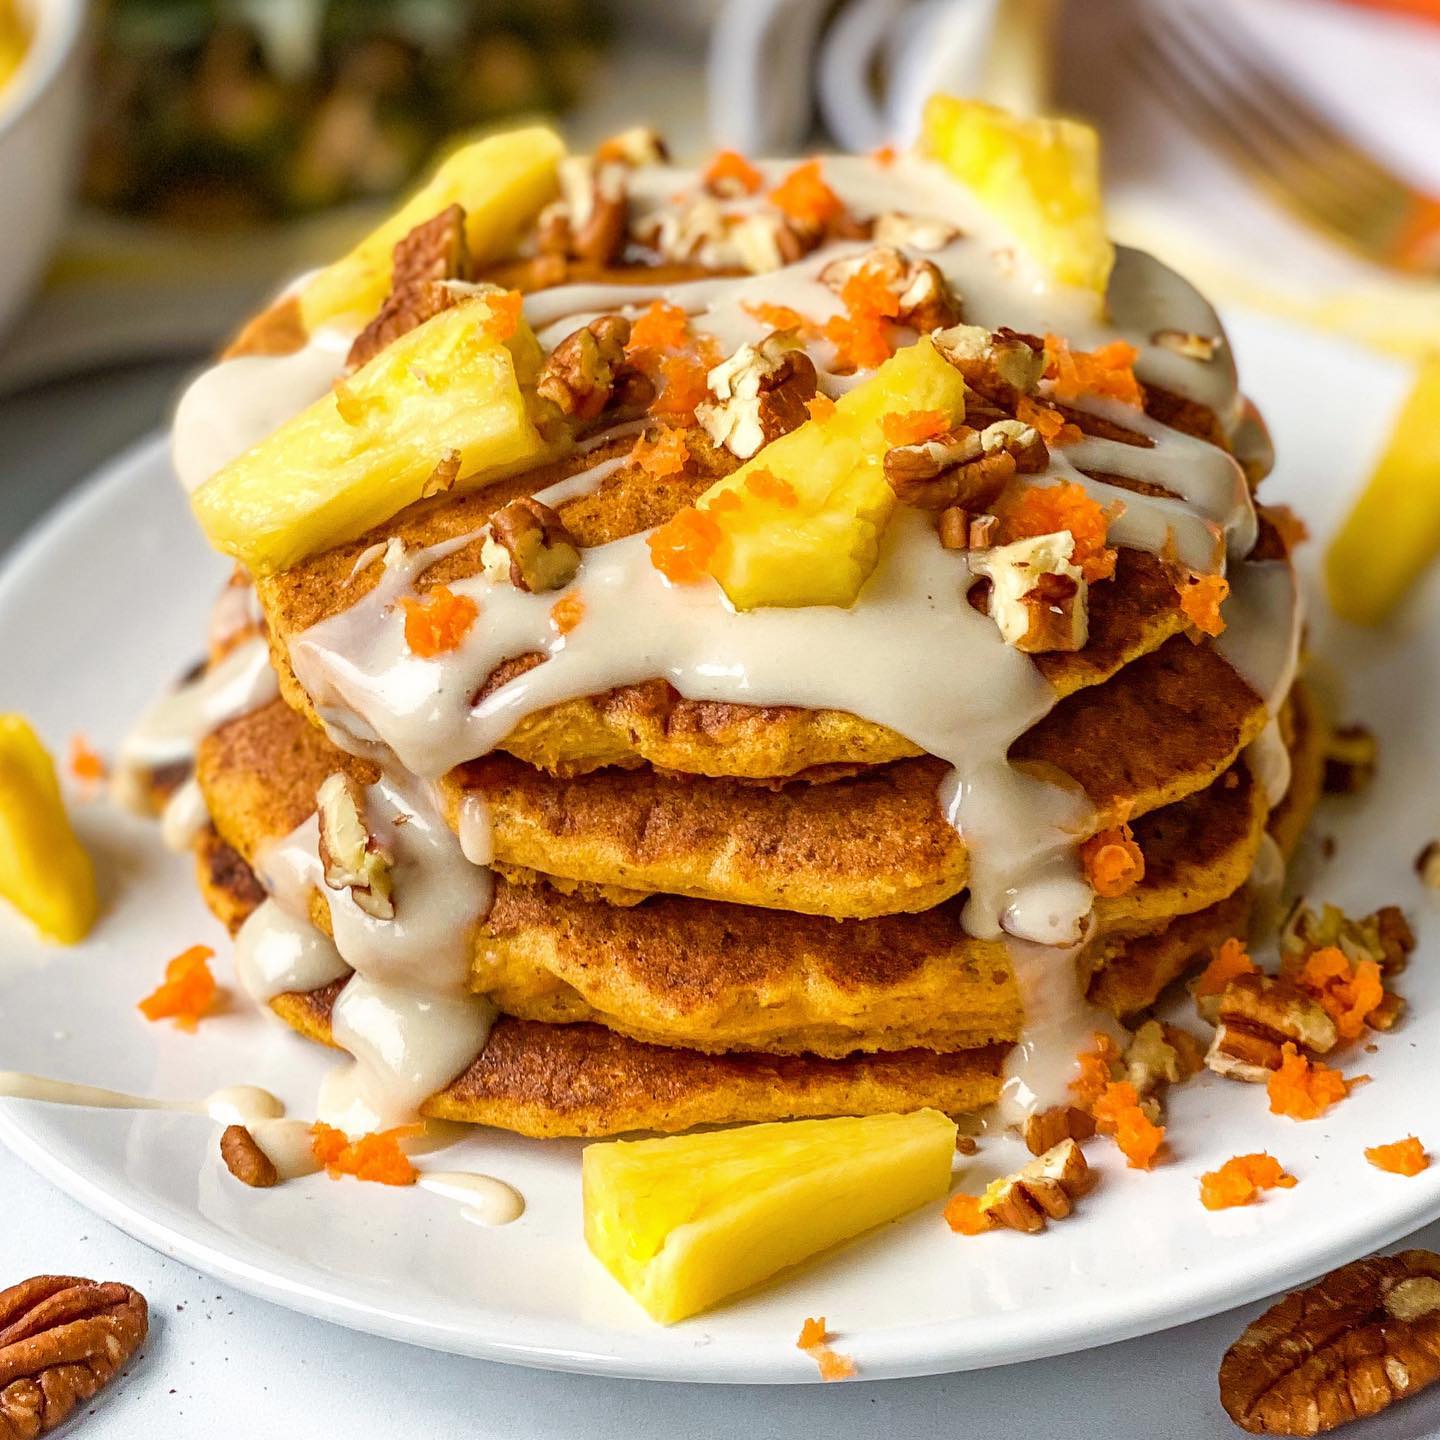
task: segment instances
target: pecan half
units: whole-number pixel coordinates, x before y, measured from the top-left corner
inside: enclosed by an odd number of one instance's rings
[[[1076,1106],[1057,1105],[1027,1117],[1023,1129],[1023,1138],[1027,1148],[1033,1155],[1042,1156],[1065,1140],[1083,1141],[1092,1137],[1097,1132],[1093,1116]]]
[[[1048,450],[1033,427],[1005,417],[978,431],[966,425],[950,436],[894,447],[884,455],[883,471],[899,502],[918,508],[939,511],[957,505],[972,511],[984,511],[993,503],[1013,474],[1042,472],[1049,462]]]
[[[538,220],[537,247],[541,253],[560,254],[604,266],[617,262],[625,246],[628,228],[628,163],[615,160],[597,160],[584,156],[570,156],[559,162],[558,175],[562,197],[544,210]]]
[[[1340,1267],[1313,1285],[1287,1296],[1250,1325],[1224,1356],[1219,1371],[1220,1399],[1231,1420],[1250,1433],[1310,1437],[1374,1414],[1425,1389],[1440,1377],[1440,1256],[1424,1250],[1408,1250],[1393,1256],[1377,1256]]]
[[[1440,890],[1440,838],[1428,842],[1417,857],[1415,863],[1415,870],[1421,881],[1427,888]]]
[[[279,1181],[278,1170],[269,1156],[263,1151],[247,1128],[239,1124],[232,1124],[225,1129],[220,1138],[220,1151],[222,1159],[230,1173],[243,1184],[255,1188],[270,1188]]]
[[[1378,757],[1378,744],[1373,733],[1363,725],[1354,724],[1334,729],[1327,742],[1324,758],[1324,790],[1332,794],[1356,794],[1366,788],[1374,778]]]
[[[1006,643],[1026,653],[1082,650],[1088,638],[1088,586],[1080,569],[1071,562],[1075,540],[1069,532],[1061,531],[975,552],[969,566],[974,574],[992,581],[986,607]]]
[[[964,376],[969,387],[1005,411],[1013,412],[1020,396],[1034,393],[1044,373],[1044,346],[1041,338],[1004,327],[992,332],[978,326],[955,325],[932,336],[936,349]]]
[[[114,1375],[144,1341],[148,1332],[148,1309],[143,1295],[127,1285],[66,1276],[37,1276],[0,1292],[0,1440],[30,1440],[59,1426],[76,1407],[92,1398]]]
[[[989,1186],[980,1201],[980,1209],[995,1224],[1028,1233],[1037,1233],[1045,1228],[1047,1219],[1063,1219],[1072,1212],[1074,1201],[1093,1189],[1098,1177],[1092,1172],[1076,1140],[1067,1138],[1054,1145],[1013,1175],[1000,1179]]]
[[[581,422],[591,422],[614,405],[645,407],[654,397],[653,388],[640,373],[625,364],[625,347],[630,335],[630,322],[619,315],[604,315],[572,333],[556,346],[542,367],[536,386],[538,394],[554,403],[561,412]]]
[[[1251,973],[1230,981],[1219,998],[1216,1033],[1204,1061],[1209,1069],[1227,1077],[1253,1083],[1266,1083],[1281,1064],[1284,1043],[1291,1043],[1312,1054],[1326,1054],[1339,1042],[1335,1022],[1313,998],[1287,980]]]
[[[562,589],[574,578],[580,563],[579,549],[558,513],[550,507],[532,497],[524,496],[510,502],[490,516],[490,533],[482,550],[482,558],[488,574],[503,573],[516,588],[532,593]]]
[[[368,827],[363,788],[351,777],[337,770],[318,787],[319,856],[325,885],[334,891],[348,890],[358,908],[377,919],[388,920],[394,918],[392,856]]]
[[[706,378],[713,399],[697,404],[695,416],[716,446],[723,446],[738,458],[748,459],[771,441],[805,423],[808,418],[806,403],[818,393],[815,365],[790,334],[776,330],[757,344],[742,344],[731,356],[710,370]]]

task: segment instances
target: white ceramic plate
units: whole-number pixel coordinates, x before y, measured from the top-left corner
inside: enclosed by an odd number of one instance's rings
[[[1078,1216],[1037,1239],[1006,1232],[969,1240],[949,1234],[934,1208],[859,1240],[719,1312],[664,1330],[654,1327],[584,1251],[576,1145],[474,1133],[458,1163],[505,1175],[528,1195],[528,1214],[507,1230],[476,1229],[434,1197],[317,1177],[264,1193],[244,1190],[217,1165],[215,1130],[203,1119],[0,1103],[0,1138],[79,1201],[156,1247],[256,1294],[352,1327],[456,1352],[547,1367],[674,1380],[813,1381],[816,1369],[792,1344],[804,1317],[823,1313],[868,1378],[987,1366],[1102,1344],[1197,1318],[1292,1284],[1403,1235],[1440,1212],[1440,1165],[1412,1180],[1376,1172],[1361,1149],[1415,1132],[1440,1152],[1435,1102],[1440,1021],[1440,915],[1411,870],[1421,844],[1440,832],[1440,776],[1433,739],[1440,708],[1440,586],[1433,585],[1393,630],[1363,637],[1317,617],[1311,632],[1325,675],[1344,676],[1350,713],[1381,734],[1381,776],[1363,800],[1327,803],[1312,829],[1339,842],[1332,861],[1303,860],[1309,891],[1359,910],[1398,900],[1416,917],[1422,946],[1403,983],[1412,1014],[1362,1065],[1376,1078],[1321,1120],[1302,1125],[1267,1114],[1263,1090],[1206,1077],[1175,1095],[1171,1107],[1172,1162],[1149,1174],[1126,1171],[1109,1145],[1092,1146],[1104,1182]],[[328,1057],[240,1003],[190,1036],[144,1022],[134,1008],[172,954],[199,939],[229,949],[197,898],[184,860],[164,854],[151,827],[95,804],[77,807],[78,822],[100,861],[108,908],[91,941],[70,951],[41,947],[12,916],[0,915],[0,1065],[165,1096],[193,1096],[242,1079],[271,1087],[304,1114]],[[16,555],[0,580],[0,706],[25,710],[58,748],[78,729],[103,749],[113,746],[138,708],[198,652],[206,602],[225,571],[194,533],[158,442],[129,454],[66,505]],[[1405,382],[1403,371],[1336,344],[1248,318],[1235,326],[1242,369],[1270,415],[1283,461],[1267,494],[1294,502],[1322,538],[1373,454]],[[1301,1182],[1253,1207],[1210,1215],[1198,1205],[1197,1176],[1235,1154],[1265,1149],[1280,1157]],[[1003,1142],[988,1142],[960,1183],[972,1189],[1017,1157]]]

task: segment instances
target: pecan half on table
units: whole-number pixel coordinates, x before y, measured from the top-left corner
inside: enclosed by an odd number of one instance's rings
[[[0,1291],[0,1440],[31,1440],[61,1424],[77,1406],[93,1397],[116,1373],[143,1341],[149,1329],[146,1299],[130,1286],[67,1276],[37,1276]]]
[[[1430,1386],[1440,1375],[1440,1254],[1410,1249],[1394,1256],[1378,1256],[1341,1267],[1311,1286],[1287,1296],[1253,1323],[1225,1355],[1219,1373],[1221,1402],[1233,1421],[1250,1433],[1310,1437],[1374,1414]]]

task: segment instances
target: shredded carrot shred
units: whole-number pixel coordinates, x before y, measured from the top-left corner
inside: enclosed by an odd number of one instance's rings
[[[1267,517],[1278,533],[1288,554],[1292,554],[1298,545],[1309,539],[1310,532],[1302,518],[1288,505],[1266,506]]]
[[[1112,1038],[1106,1033],[1098,1031],[1093,1036],[1093,1049],[1077,1054],[1077,1074],[1069,1083],[1069,1088],[1076,1097],[1076,1103],[1088,1111],[1104,1093],[1112,1079],[1113,1068],[1120,1060],[1119,1050]]]
[[[688,343],[690,336],[688,316],[682,308],[660,299],[651,302],[632,324],[630,336],[625,346],[627,356],[633,360],[643,351],[661,352],[681,348]]]
[[[1192,625],[1203,634],[1214,637],[1220,635],[1225,630],[1225,621],[1221,613],[1221,607],[1229,592],[1229,581],[1220,575],[1187,572],[1176,585],[1181,608]]]
[[[1066,340],[1052,333],[1045,336],[1045,376],[1052,381],[1051,393],[1057,400],[1067,403],[1088,395],[1112,398],[1136,407],[1143,406],[1143,393],[1132,369],[1139,352],[1127,342],[1116,340],[1089,352],[1071,350]]]
[[[886,144],[873,149],[868,157],[880,168],[888,168],[893,165],[897,157],[897,150],[895,146],[890,144]]]
[[[1028,395],[1020,394],[1017,399],[1016,418],[1023,423],[1033,426],[1048,446],[1059,447],[1077,443],[1084,437],[1080,427],[1067,420],[1060,410]]]
[[[648,474],[660,478],[684,472],[690,453],[683,430],[666,426],[658,432],[653,439],[648,435],[642,435],[633,448],[630,457]]]
[[[69,769],[74,778],[89,786],[97,785],[106,778],[108,771],[103,758],[91,748],[83,735],[77,734],[71,738],[69,756]]]
[[[570,594],[557,601],[550,611],[550,619],[559,634],[564,635],[573,631],[583,618],[585,613],[585,603],[578,594]]]
[[[759,170],[737,151],[730,149],[721,149],[715,153],[702,176],[702,183],[709,189],[718,193],[729,193],[735,190],[748,194],[756,194],[763,186],[763,177]]]
[[[790,306],[768,302],[742,302],[742,308],[753,318],[773,330],[794,331],[809,334],[818,333],[818,328],[812,319]]]
[[[1086,580],[1092,583],[1114,576],[1117,552],[1105,544],[1109,525],[1118,513],[1100,505],[1078,483],[1062,481],[1054,485],[1030,485],[1007,493],[994,509],[1000,519],[1003,543],[1068,530],[1074,539],[1072,562],[1080,568]]]
[[[1116,898],[1126,893],[1143,879],[1145,871],[1144,855],[1133,837],[1133,831],[1127,823],[1118,827],[1102,830],[1080,846],[1080,857],[1087,879],[1097,895],[1106,898]]]
[[[312,1153],[332,1180],[348,1175],[360,1180],[395,1186],[407,1186],[415,1183],[418,1172],[401,1148],[400,1141],[423,1131],[422,1125],[408,1125],[368,1134],[352,1139],[342,1131],[318,1122],[311,1127]]]
[[[836,406],[834,400],[822,393],[818,393],[805,402],[810,419],[822,422],[826,420],[835,413]]]
[[[1130,1168],[1151,1169],[1165,1139],[1165,1127],[1155,1123],[1144,1113],[1134,1086],[1129,1081],[1111,1081],[1092,1107],[1098,1132],[1114,1137]]]
[[[1367,1018],[1385,998],[1382,971],[1375,960],[1363,959],[1354,963],[1336,946],[1326,946],[1313,951],[1305,960],[1296,977],[1297,983],[1313,995],[1335,1022],[1340,1038],[1350,1040],[1358,1038],[1365,1031]]]
[[[1297,1120],[1310,1120],[1318,1117],[1347,1095],[1354,1081],[1349,1081],[1337,1071],[1319,1061],[1311,1061],[1291,1042],[1283,1044],[1281,1066],[1271,1076],[1267,1085],[1270,1109],[1273,1113]]]
[[[1432,1161],[1418,1137],[1411,1136],[1400,1141],[1368,1148],[1364,1152],[1367,1161],[1374,1167],[1387,1172],[1412,1177],[1427,1169]]]
[[[455,650],[464,641],[478,614],[477,603],[467,596],[458,595],[441,585],[431,588],[423,598],[404,597],[401,603],[405,614],[404,633],[407,646],[417,656],[429,658]]]
[[[1216,1171],[1206,1173],[1201,1177],[1200,1198],[1205,1208],[1212,1210],[1248,1205],[1255,1202],[1264,1190],[1272,1188],[1293,1188],[1297,1182],[1272,1155],[1263,1152],[1230,1158]]]
[[[763,468],[757,468],[746,475],[744,482],[745,489],[756,498],[773,502],[782,509],[793,509],[799,504],[799,498],[793,486],[784,479]]]
[[[946,434],[949,428],[949,416],[942,410],[919,410],[904,412],[893,412],[882,416],[881,423],[882,432],[887,442],[893,446],[917,444]]]
[[[695,583],[703,578],[722,537],[719,525],[710,514],[694,507],[684,507],[647,537],[652,563],[668,579],[677,584]]]
[[[712,515],[718,515],[735,512],[743,508],[743,501],[740,495],[733,490],[723,490],[716,494],[708,503],[707,512]]]
[[[685,417],[693,416],[696,406],[707,397],[707,364],[688,354],[662,356],[654,368],[654,375],[658,382],[658,395],[651,407],[652,414]]]
[[[844,207],[839,197],[824,181],[820,159],[816,158],[804,162],[788,173],[777,187],[770,192],[769,198],[787,217],[806,228],[821,229],[843,213]]]
[[[825,1317],[807,1317],[803,1323],[796,1344],[797,1349],[807,1350],[824,1343],[827,1335],[826,1322]]]
[[[833,316],[826,321],[823,333],[836,349],[837,369],[847,371],[875,368],[891,357],[894,350],[884,318],[873,312],[863,311]]]
[[[851,1379],[856,1373],[855,1363],[851,1357],[837,1353],[825,1343],[828,1335],[825,1317],[805,1319],[796,1343],[797,1348],[807,1353],[816,1361],[823,1382]]]
[[[485,296],[489,312],[482,328],[485,334],[492,340],[503,343],[515,335],[518,330],[522,313],[523,298],[519,291],[513,289]]]
[[[1198,999],[1221,994],[1232,980],[1244,975],[1256,973],[1258,968],[1245,950],[1244,943],[1237,937],[1230,937],[1214,950],[1211,960],[1192,985],[1192,993]]]
[[[139,1002],[138,1007],[148,1020],[173,1019],[178,1029],[193,1033],[199,1020],[211,1009],[217,994],[217,985],[207,963],[216,953],[208,946],[196,945],[188,948],[167,963],[164,981],[149,995]]]
[[[957,1192],[948,1199],[943,1211],[943,1218],[953,1232],[965,1235],[977,1235],[994,1228],[988,1215],[981,1209],[979,1197]]]

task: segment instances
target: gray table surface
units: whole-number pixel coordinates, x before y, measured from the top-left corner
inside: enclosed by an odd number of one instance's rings
[[[814,1436],[927,1440],[931,1437],[1220,1437],[1236,1434],[1218,1405],[1215,1375],[1219,1357],[1260,1305],[1135,1341],[1021,1366],[930,1379],[791,1388],[660,1385],[529,1371],[437,1354],[350,1332],[250,1298],[154,1252],[80,1208],[0,1148],[0,1285],[41,1271],[123,1279],[148,1295],[154,1321],[146,1351],[73,1429],[87,1436],[211,1435],[255,1440],[299,1434],[365,1440],[399,1434],[540,1440]],[[186,365],[170,362],[128,368],[0,398],[0,552],[100,462],[163,422]],[[1412,1440],[1440,1434],[1439,1389],[1349,1432],[1357,1440]],[[1440,1223],[1410,1241],[1440,1249]]]

